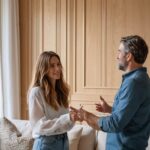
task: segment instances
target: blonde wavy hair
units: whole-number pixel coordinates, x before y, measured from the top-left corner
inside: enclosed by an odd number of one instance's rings
[[[55,88],[53,87],[49,78],[48,75],[49,70],[50,66],[50,61],[53,56],[57,57],[62,67],[62,65],[60,59],[60,57],[55,52],[51,51],[45,51],[43,52],[42,52],[37,61],[35,70],[30,87],[30,88],[40,86],[43,91],[46,102],[52,107],[56,110],[58,110],[58,103],[61,107],[62,104],[65,108],[68,108],[69,103],[68,101],[69,89],[68,85],[64,80],[62,70],[61,71],[60,79],[56,80]]]

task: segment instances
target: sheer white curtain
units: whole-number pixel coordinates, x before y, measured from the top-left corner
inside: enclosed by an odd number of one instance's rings
[[[3,100],[3,96],[2,96],[2,66],[0,65],[0,117],[3,116],[3,101],[2,101]],[[2,39],[1,39],[1,35],[3,34],[1,33],[1,27],[2,27],[2,24],[1,24],[1,11],[0,11],[0,64],[1,64],[2,61],[2,57],[1,57],[2,56],[1,50],[2,50]],[[1,8],[1,0],[0,0],[0,8]],[[1,9],[0,10],[1,10]]]
[[[11,118],[20,118],[20,56],[19,35],[19,15],[18,0],[0,0],[1,2],[1,6],[0,11],[1,11],[0,15],[1,19],[1,30],[0,28],[1,34],[1,43],[0,56],[1,54],[0,61],[0,85],[0,100],[1,110],[0,115],[3,116],[1,115]]]

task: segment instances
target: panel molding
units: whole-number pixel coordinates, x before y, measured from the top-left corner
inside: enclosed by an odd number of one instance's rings
[[[40,53],[45,50],[51,50],[55,51],[60,55],[64,69],[64,74],[65,80],[70,84],[70,96],[71,104],[76,105],[83,103],[83,104],[87,103],[87,107],[90,111],[90,105],[92,106],[91,111],[95,113],[93,105],[99,101],[99,95],[102,95],[111,105],[121,81],[122,72],[117,69],[115,60],[119,42],[121,36],[132,34],[139,34],[146,40],[149,46],[150,36],[149,32],[150,20],[149,14],[150,14],[150,0],[128,0],[124,1],[116,0],[45,0],[19,0],[20,35],[21,65],[21,115],[22,119],[28,119],[27,93],[31,80],[34,66],[37,58]],[[150,75],[150,54],[148,57],[145,66],[147,66]],[[141,11],[139,13],[139,7]],[[91,50],[93,50],[93,55]]]

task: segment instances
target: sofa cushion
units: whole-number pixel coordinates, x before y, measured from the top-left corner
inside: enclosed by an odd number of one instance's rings
[[[21,134],[17,129],[15,125],[11,123],[8,119],[4,117],[5,118],[1,118],[0,121],[0,139],[1,143],[0,148],[5,150],[6,148],[5,146],[7,145],[5,144],[8,140],[12,140],[16,138],[17,136],[21,136]]]
[[[80,125],[76,125],[69,131],[68,131],[67,135],[68,133],[69,145],[69,150],[78,150],[79,141],[82,133],[82,126]]]
[[[29,121],[27,120],[22,120],[14,119],[10,119],[10,120],[17,128],[21,133],[23,137],[32,137],[32,129]]]
[[[22,137],[21,133],[19,131],[16,127],[11,121],[4,117],[0,121],[0,140],[1,142],[0,149],[7,150],[32,150],[33,139],[29,137],[28,138],[24,137]]]
[[[78,150],[94,150],[95,149],[96,139],[96,131],[94,129],[87,125],[82,125],[83,127],[81,138],[80,138]]]
[[[33,139],[29,137],[16,137],[16,138],[12,140],[8,140],[6,144],[6,150],[32,150],[33,144]]]
[[[9,139],[13,138],[17,136],[21,136],[21,134],[14,124],[12,123],[11,122],[11,121],[4,117],[5,118],[1,118],[0,121],[0,137],[2,141],[2,139],[6,140],[4,139]]]
[[[97,145],[96,150],[105,150],[106,140],[107,133],[102,131],[97,131]]]

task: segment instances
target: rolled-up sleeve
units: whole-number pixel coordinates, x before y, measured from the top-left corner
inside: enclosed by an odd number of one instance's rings
[[[128,80],[130,81],[126,81],[121,87],[116,97],[115,101],[117,101],[115,106],[114,106],[112,114],[109,116],[104,117],[100,117],[98,124],[101,129],[106,132],[119,132],[123,130],[125,128],[136,113],[142,103],[143,98],[144,96],[142,93],[142,86],[135,80]]]

